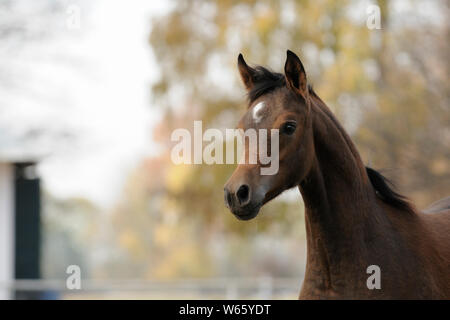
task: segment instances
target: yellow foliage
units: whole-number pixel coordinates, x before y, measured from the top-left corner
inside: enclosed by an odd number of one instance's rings
[[[136,233],[131,230],[123,230],[119,236],[119,244],[125,249],[135,253],[140,249],[141,244]]]
[[[438,175],[442,175],[449,174],[450,172],[450,166],[449,159],[441,158],[436,158],[431,164],[431,170],[433,174]]]
[[[201,277],[208,276],[211,271],[208,259],[204,250],[193,244],[187,243],[173,248],[169,251],[167,256],[153,271],[152,277],[153,276],[159,279],[165,279],[183,276],[196,277]]]
[[[166,178],[166,185],[167,189],[171,192],[176,193],[182,192],[184,188],[190,180],[192,175],[192,170],[193,170],[191,165],[173,165],[170,169]]]
[[[168,246],[170,242],[173,237],[177,237],[172,227],[162,225],[154,229],[153,235],[154,241],[157,246],[162,246],[160,247]]]

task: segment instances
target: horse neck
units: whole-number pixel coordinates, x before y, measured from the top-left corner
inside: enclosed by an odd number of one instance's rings
[[[314,142],[315,159],[309,172],[299,187],[305,204],[306,212],[305,216],[307,237],[307,273],[320,274],[321,286],[330,287],[333,280],[333,273],[337,274],[345,268],[362,268],[356,264],[367,266],[364,257],[368,254],[364,248],[365,239],[373,233],[373,219],[378,219],[376,206],[375,194],[370,184],[365,168],[355,147],[346,133],[339,124],[325,104],[318,99],[312,99],[311,111]]]

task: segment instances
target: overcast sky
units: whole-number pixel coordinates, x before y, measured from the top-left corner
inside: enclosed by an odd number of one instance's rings
[[[51,150],[42,160],[38,168],[45,188],[53,194],[60,197],[70,197],[79,196],[88,198],[103,206],[113,205],[120,192],[125,178],[144,156],[154,154],[156,149],[151,140],[151,128],[159,118],[158,109],[150,105],[150,83],[158,74],[148,41],[151,17],[165,12],[168,8],[159,1],[127,1],[95,0],[85,7],[81,2],[68,2],[68,6],[75,3],[80,9],[80,29],[68,29],[67,35],[54,42],[48,50],[75,58],[81,65],[66,66],[56,63],[41,66],[39,72],[43,78],[55,85],[48,89],[62,91],[65,106],[56,106],[52,105],[47,108],[33,106],[33,101],[21,102],[21,117],[35,121],[38,116],[49,124],[59,122],[73,130],[78,137],[72,145],[59,146]],[[39,110],[34,116],[32,110]],[[68,10],[67,17],[72,13]]]

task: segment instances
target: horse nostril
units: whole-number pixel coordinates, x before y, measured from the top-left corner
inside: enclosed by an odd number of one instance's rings
[[[230,209],[232,205],[232,196],[230,192],[225,188],[224,191],[224,195],[225,205],[229,207]]]
[[[245,204],[248,202],[249,198],[249,188],[247,185],[244,185],[240,186],[236,194],[237,197],[241,205]]]

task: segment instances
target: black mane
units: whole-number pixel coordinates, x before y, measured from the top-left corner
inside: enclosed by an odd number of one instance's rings
[[[273,72],[261,66],[257,66],[254,68],[255,72],[253,76],[253,85],[252,89],[248,93],[248,97],[249,103],[251,103],[261,96],[277,88],[284,86],[286,82],[284,75],[280,73]]]
[[[393,184],[379,172],[369,167],[366,167],[366,171],[368,175],[369,179],[377,194],[383,201],[399,209],[404,210],[410,212],[414,212],[414,208],[406,197],[398,193],[392,189],[389,185]]]
[[[248,93],[248,99],[250,104],[257,99],[263,95],[286,85],[286,80],[284,75],[280,73],[273,72],[266,68],[262,66],[258,66],[254,67],[254,72],[253,78],[254,84],[252,88]],[[316,95],[310,85],[308,85],[308,89],[311,94]]]

